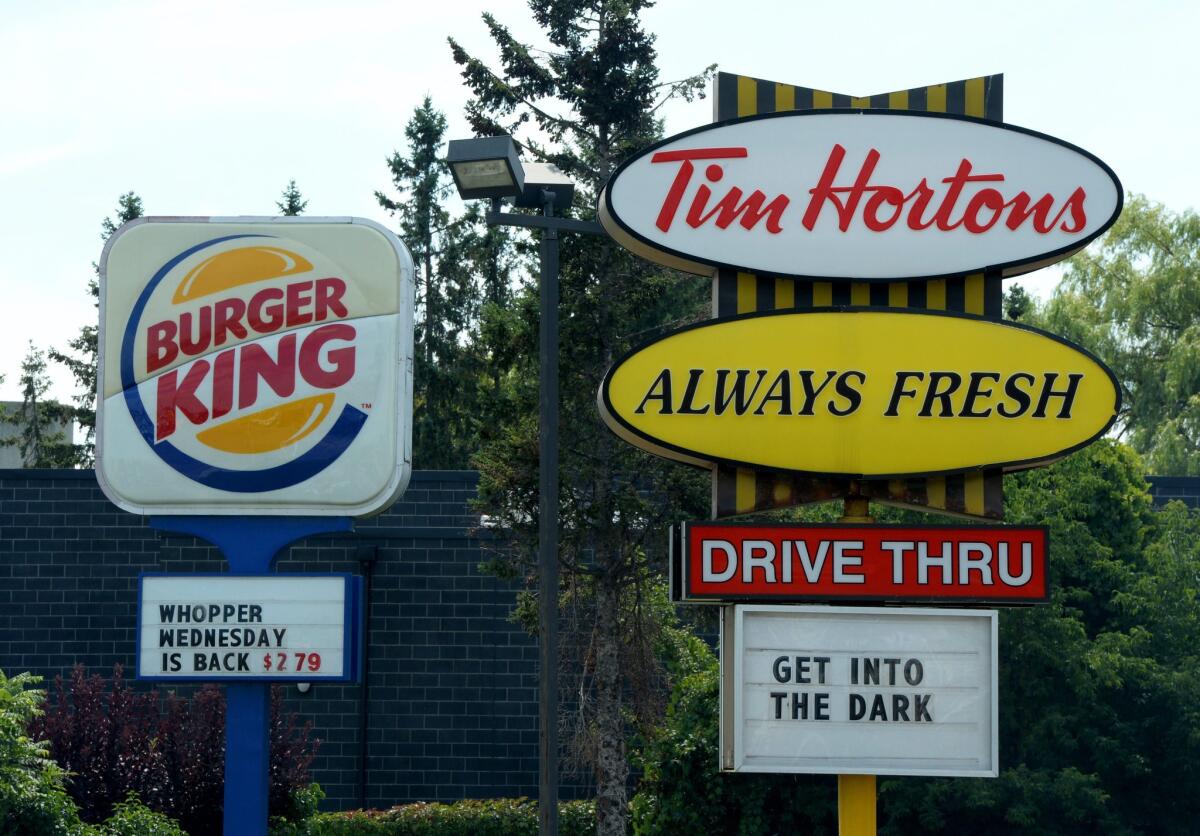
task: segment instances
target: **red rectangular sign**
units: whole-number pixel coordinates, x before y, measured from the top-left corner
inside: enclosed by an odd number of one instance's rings
[[[1048,536],[1046,527],[857,525],[841,524],[762,524],[702,522],[686,523],[672,529],[672,593],[677,600],[696,602],[741,601],[948,601],[1022,605],[1047,601]]]

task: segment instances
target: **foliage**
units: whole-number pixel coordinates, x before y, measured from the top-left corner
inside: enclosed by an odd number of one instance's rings
[[[1029,471],[1006,479],[1006,516],[1012,524],[1046,524],[1050,528],[1050,604],[1000,611],[1000,776],[989,780],[899,778],[880,780],[879,833],[1012,834],[1166,834],[1192,831],[1200,812],[1200,617],[1200,517],[1177,503],[1160,512],[1152,512],[1142,463],[1130,448],[1106,439],[1048,468]],[[724,775],[716,773],[717,682],[714,662],[707,658],[698,672],[681,677],[674,688],[667,722],[641,749],[645,780],[632,806],[635,833],[713,832],[718,833],[833,832],[833,779]]]
[[[9,677],[0,670],[0,833],[27,836],[53,836],[78,832],[80,825],[77,813],[63,787],[64,771],[49,757],[47,744],[36,735],[28,733],[28,727],[40,713],[44,692],[34,689],[41,678],[24,673]]]
[[[63,431],[55,428],[71,420],[72,409],[45,397],[50,385],[46,370],[45,354],[30,342],[27,354],[22,363],[20,381],[23,402],[17,409],[2,416],[4,421],[16,426],[17,434],[0,442],[0,445],[18,447],[24,466],[28,468],[65,468],[74,465],[77,458],[76,449],[66,440]]]
[[[70,775],[67,788],[86,821],[99,821],[110,815],[119,801],[133,791],[153,810],[170,816],[194,836],[220,832],[224,773],[224,695],[216,686],[201,687],[190,699],[170,693],[164,701],[158,691],[136,692],[126,686],[120,666],[115,666],[111,682],[77,665],[68,681],[56,677],[54,700],[43,717],[33,720],[32,731],[50,741],[50,754]],[[309,741],[310,724],[299,725],[294,716],[284,716],[279,690],[273,689],[271,707],[270,809],[277,815],[294,818],[312,811],[303,791],[316,744]]]
[[[451,804],[433,803],[418,803],[398,806],[386,811],[359,811],[321,814],[293,823],[275,822],[271,831],[272,836],[459,836],[535,836],[538,832],[538,811],[536,802],[523,798],[511,799],[462,800]],[[559,804],[559,833],[563,836],[587,836],[594,830],[594,803],[587,801],[570,801]]]
[[[130,793],[125,800],[117,802],[113,808],[113,814],[101,824],[89,829],[87,836],[189,836],[177,823],[163,814],[154,811],[142,803],[135,793]]]
[[[308,200],[303,200],[301,194],[296,185],[296,181],[291,179],[281,195],[281,200],[275,203],[282,216],[298,216],[303,213],[308,204]]]
[[[95,403],[97,378],[98,324],[88,324],[82,327],[78,336],[68,342],[68,351],[62,351],[52,348],[49,352],[50,359],[66,366],[74,378],[78,389],[71,415],[83,433],[82,443],[76,446],[77,461],[84,466],[91,466],[94,461],[95,417]],[[115,220],[107,217],[101,223],[101,238],[105,241],[123,224],[143,215],[142,200],[131,190],[119,197]],[[97,323],[99,309],[98,264],[93,263],[93,275],[89,280],[88,289],[97,310]]]
[[[1064,278],[1035,323],[1083,344],[1103,359],[1113,370],[1127,393],[1119,425],[1132,447],[1145,456],[1151,472],[1160,475],[1200,475],[1200,216],[1190,210],[1177,214],[1140,196],[1131,196],[1119,220],[1099,243],[1069,260]]]
[[[639,709],[655,703],[634,693],[660,687],[661,671],[653,650],[658,634],[647,589],[662,559],[661,534],[666,521],[702,512],[706,504],[706,475],[645,455],[619,440],[602,424],[595,408],[595,390],[606,368],[618,356],[662,327],[701,316],[708,301],[708,285],[639,260],[606,237],[563,233],[560,285],[560,562],[562,569],[564,692],[578,695],[576,723],[585,765],[596,777],[598,833],[623,833],[628,770],[624,745],[628,727],[654,722]],[[513,134],[527,158],[555,165],[578,183],[571,215],[592,218],[598,190],[620,161],[659,138],[661,126],[654,113],[667,97],[701,95],[709,72],[675,82],[659,82],[653,38],[641,28],[646,0],[531,0],[529,7],[549,44],[548,50],[520,42],[490,14],[482,15],[500,57],[495,69],[451,39],[450,44],[472,96],[466,115],[477,136]],[[538,295],[534,286],[520,288],[500,331],[514,364],[503,386],[515,407],[474,460],[481,472],[481,511],[511,533],[516,547],[500,556],[492,569],[534,582],[538,522],[537,399]]]

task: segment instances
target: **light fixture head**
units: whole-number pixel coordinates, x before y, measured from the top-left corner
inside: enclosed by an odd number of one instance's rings
[[[484,198],[514,197],[523,193],[525,183],[524,172],[512,138],[508,136],[499,136],[457,140],[451,140],[448,145],[447,161],[460,196],[464,200]]]
[[[549,192],[552,196],[554,210],[561,211],[571,206],[575,183],[555,165],[531,162],[524,165],[525,173],[524,187],[520,195],[516,196],[513,201],[514,205],[523,208],[543,208],[546,202],[545,193]]]

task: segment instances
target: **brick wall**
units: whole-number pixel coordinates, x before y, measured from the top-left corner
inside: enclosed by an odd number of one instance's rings
[[[278,562],[279,571],[362,572],[360,557],[375,556],[371,571],[366,804],[377,808],[412,800],[450,800],[464,797],[537,796],[536,643],[508,620],[515,589],[478,570],[491,544],[485,533],[471,533],[476,520],[466,503],[475,495],[477,475],[469,472],[417,472],[404,498],[385,514],[358,524],[355,534],[314,537],[289,550]],[[118,510],[103,497],[91,471],[0,470],[0,669],[10,673],[28,669],[47,677],[67,672],[77,661],[104,673],[119,661],[131,671],[135,650],[135,581],[140,571],[222,571],[224,561],[203,541],[154,532],[143,519]],[[360,710],[361,685],[314,684],[307,694],[285,685],[290,707],[315,722],[315,735],[323,741],[314,772],[333,809],[359,806]],[[580,796],[586,788],[568,784],[564,797]]]

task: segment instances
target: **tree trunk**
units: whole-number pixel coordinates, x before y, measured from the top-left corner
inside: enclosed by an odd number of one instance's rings
[[[625,739],[621,707],[619,591],[616,583],[601,577],[597,592],[595,631],[595,671],[597,739],[596,762],[596,836],[626,836],[628,766],[625,749]]]

